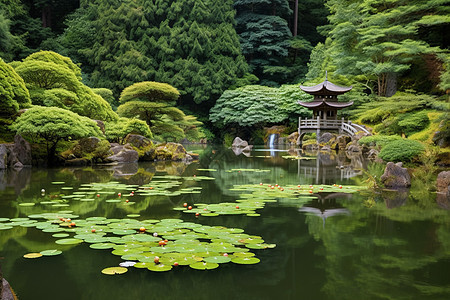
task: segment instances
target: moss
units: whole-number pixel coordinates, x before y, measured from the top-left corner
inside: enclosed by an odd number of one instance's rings
[[[430,121],[430,122],[426,128],[409,136],[410,139],[416,140],[427,143],[428,144],[432,144],[433,142],[432,140],[435,133],[435,132],[439,131],[439,127],[440,123],[439,121],[443,113],[437,112],[428,112],[427,115]]]

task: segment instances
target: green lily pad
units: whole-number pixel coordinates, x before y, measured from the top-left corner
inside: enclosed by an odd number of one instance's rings
[[[94,243],[89,246],[89,247],[93,249],[109,249],[114,248],[112,247],[116,244],[110,243]]]
[[[148,270],[153,271],[160,272],[169,271],[173,268],[172,267],[171,265],[159,264],[153,264],[148,267]]]
[[[35,206],[35,203],[31,202],[27,202],[23,203],[20,203],[19,206],[29,207],[30,206]]]
[[[260,262],[260,259],[259,259],[255,257],[237,257],[232,259],[232,262],[238,264],[256,264]]]
[[[108,267],[110,268],[106,268],[101,271],[103,274],[110,275],[119,275],[127,272],[128,270],[127,268],[123,267]]]
[[[231,261],[231,259],[227,256],[212,256],[204,258],[204,261],[210,263],[227,263]]]
[[[58,255],[62,253],[62,251],[58,250],[43,250],[45,251],[41,251],[40,254],[42,254],[44,256],[54,256]]]
[[[71,236],[67,233],[56,233],[52,235],[52,237],[59,238],[65,238]]]
[[[51,183],[57,185],[64,184],[66,183],[62,181],[61,181],[55,181]]]
[[[189,265],[189,266],[194,269],[199,270],[208,270],[217,268],[219,265],[218,263],[204,262],[198,262],[194,263]]]
[[[56,240],[55,243],[62,245],[71,245],[78,244],[83,242],[83,240],[72,238],[68,238],[64,239]]]

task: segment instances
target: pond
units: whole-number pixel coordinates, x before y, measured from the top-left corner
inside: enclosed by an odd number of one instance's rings
[[[302,154],[299,160],[298,152],[279,149],[255,149],[251,153],[236,155],[232,150],[209,146],[199,148],[200,160],[190,164],[163,162],[57,169],[26,168],[15,171],[0,171],[0,262],[3,274],[12,286],[20,300],[53,299],[268,299],[450,299],[450,215],[447,204],[437,203],[435,194],[429,192],[419,178],[410,191],[376,194],[365,189],[368,169],[370,173],[382,174],[384,166],[342,154]],[[145,254],[151,256],[140,267],[130,266],[125,274],[105,275],[101,271],[125,261],[137,262]],[[174,265],[179,256],[192,251],[193,262]],[[150,265],[159,267],[169,265],[171,270],[163,272],[147,270]],[[44,257],[24,258],[26,254],[46,251]],[[166,251],[178,252],[169,260]],[[156,264],[152,261],[158,254],[162,260]],[[197,266],[212,269],[198,270],[192,266],[197,262]],[[60,241],[76,239],[75,244]]]

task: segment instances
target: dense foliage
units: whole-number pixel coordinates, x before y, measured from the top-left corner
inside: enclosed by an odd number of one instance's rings
[[[40,51],[29,56],[19,63],[15,63],[15,70],[24,80],[27,86],[30,91],[32,103],[38,105],[54,106],[70,110],[81,115],[100,120],[115,120],[119,117],[112,109],[109,103],[91,89],[81,82],[81,69],[68,58],[51,51]]]
[[[130,118],[138,118],[146,122],[157,138],[167,141],[178,141],[186,137],[187,131],[189,137],[194,138],[201,135],[196,133],[198,125],[201,125],[194,116],[186,116],[184,112],[174,106],[180,94],[177,89],[168,84],[164,83],[146,81],[136,83],[124,89],[122,92],[119,100],[122,104],[118,107],[117,111],[120,116]]]
[[[210,120],[218,127],[224,129],[229,129],[237,126],[254,129],[273,124],[289,122],[297,124],[297,119],[299,115],[305,117],[311,114],[306,108],[301,107],[297,104],[297,100],[306,100],[311,98],[311,96],[303,92],[295,85],[285,85],[279,88],[274,88],[262,86],[249,86],[227,91],[218,99],[216,105],[211,109]]]
[[[31,103],[30,99],[30,95],[27,89],[23,80],[15,71],[12,67],[7,64],[0,58],[0,116],[9,118],[19,110],[19,108],[23,108],[28,107]]]
[[[58,142],[78,139],[83,137],[96,136],[100,137],[102,134],[96,122],[67,110],[55,107],[46,107],[34,106],[18,117],[11,127],[15,132],[36,143],[42,143],[46,145],[47,149],[48,162],[51,163],[55,156],[55,152]]]
[[[401,139],[388,143],[384,146],[380,152],[379,156],[385,161],[402,162],[407,162],[411,161],[425,151],[425,147],[421,143],[417,141],[405,139]]]

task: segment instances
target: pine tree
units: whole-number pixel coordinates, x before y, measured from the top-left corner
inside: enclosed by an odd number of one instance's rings
[[[240,37],[241,43],[242,51],[250,65],[252,72],[260,79],[263,85],[276,85],[286,80],[288,72],[284,62],[288,55],[288,49],[290,46],[290,39],[292,35],[287,23],[286,19],[291,13],[288,0],[272,0],[268,1],[262,0],[257,1],[253,0],[238,0],[233,2],[237,10],[236,21],[236,29]]]

